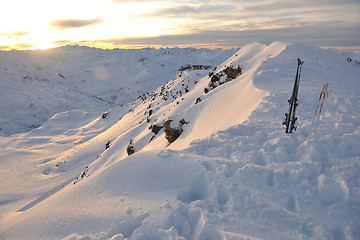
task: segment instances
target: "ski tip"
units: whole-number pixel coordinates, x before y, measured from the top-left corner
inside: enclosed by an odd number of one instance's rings
[[[298,59],[297,57],[298,65],[302,65],[304,62],[305,61],[301,61],[299,57]]]

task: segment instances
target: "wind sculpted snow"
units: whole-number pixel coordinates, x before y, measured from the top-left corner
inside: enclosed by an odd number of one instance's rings
[[[359,98],[358,93],[360,67],[355,61],[347,61],[348,55],[331,50],[325,50],[292,43],[275,42],[269,45],[256,43],[245,46],[214,69],[185,69],[155,91],[143,93],[135,102],[112,108],[100,114],[75,111],[57,114],[39,128],[28,133],[1,138],[0,168],[1,172],[0,238],[10,239],[209,239],[357,239],[360,234],[359,144],[360,140]],[[287,100],[291,93],[298,57],[304,62],[299,90],[298,129],[292,134],[286,134],[282,121],[288,106]],[[321,87],[324,83],[329,83],[329,98],[325,101],[316,135],[310,128]],[[226,78],[223,72],[227,67],[238,68],[242,71],[237,77],[205,92],[214,74]],[[171,120],[170,127],[181,128],[181,135],[170,145],[162,128],[164,120]],[[126,149],[130,142],[135,152],[129,157]]]

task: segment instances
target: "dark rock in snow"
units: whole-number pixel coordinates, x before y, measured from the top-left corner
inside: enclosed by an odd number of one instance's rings
[[[237,68],[227,67],[224,71],[228,77],[228,79],[235,79],[240,75],[242,74],[242,71],[240,67],[238,66]]]
[[[108,116],[109,112],[106,112],[102,114],[102,118],[104,119]]]
[[[185,119],[182,119],[179,121],[180,125],[181,126],[182,126],[189,123],[191,122],[186,122]]]
[[[217,73],[219,74],[213,75],[212,75],[209,85],[209,87],[214,88],[218,87],[217,86],[216,84],[220,81],[220,76],[221,78],[222,74]]]
[[[211,66],[197,65],[192,65],[188,64],[184,66],[181,66],[179,69],[179,71],[194,70],[199,70],[206,69],[204,70],[211,68]]]
[[[196,100],[195,104],[196,104],[200,102],[201,102],[201,98],[199,96]]]
[[[110,147],[111,141],[108,141],[106,144],[105,149],[108,149]]]
[[[226,67],[224,70],[217,73],[216,74],[210,73],[209,74],[210,81],[207,88],[204,89],[205,94],[219,86],[232,80],[237,78],[238,76],[242,74],[242,70],[239,65],[237,68],[230,67]],[[227,76],[225,79],[224,76]]]
[[[158,126],[155,124],[151,126],[150,127],[150,128],[154,134],[158,134],[158,132],[164,127],[162,126]]]
[[[133,145],[132,146],[133,143],[131,139],[126,149],[127,152],[129,156],[133,154],[135,151],[135,149]]]
[[[60,73],[57,74],[62,78],[65,79],[65,77]]]
[[[165,137],[168,141],[170,143],[174,142],[181,134],[183,131],[183,125],[190,123],[188,122],[187,122],[183,119],[181,119],[177,127],[171,127],[171,122],[173,122],[173,120],[168,120],[164,121],[164,127]]]
[[[165,137],[168,141],[170,143],[174,142],[181,134],[183,130],[180,126],[173,128],[171,126],[171,122],[174,120],[165,120],[163,126],[164,124],[164,131],[166,135],[165,136]]]

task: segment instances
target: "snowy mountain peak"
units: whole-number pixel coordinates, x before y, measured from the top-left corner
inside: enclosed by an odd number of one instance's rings
[[[123,94],[97,95],[82,98],[85,104],[89,99],[106,100],[106,110],[101,106],[97,111],[71,110],[56,114],[38,128],[28,132],[0,138],[0,177],[0,233],[2,238],[53,239],[205,239],[209,240],[228,239],[355,239],[359,234],[360,215],[359,162],[360,124],[358,104],[360,100],[358,93],[360,67],[345,54],[295,43],[275,42],[270,44],[254,43],[233,52],[185,49],[153,49],[133,50],[122,59],[122,50],[107,51],[85,48],[69,47],[61,58],[69,68],[60,68],[48,63],[47,68],[61,70],[44,74],[39,70],[33,71],[38,62],[34,62],[31,68],[14,65],[16,54],[2,73],[2,79],[11,79],[10,87],[18,81],[28,85],[35,84],[45,91],[48,81],[39,81],[47,74],[57,81],[56,86],[65,86],[61,91],[50,90],[64,99],[72,95],[76,101],[80,93],[72,90],[81,85],[73,80],[92,78],[80,86],[113,87],[120,82],[114,80],[113,73],[119,73],[130,90],[132,101],[122,102]],[[297,131],[286,135],[282,123],[294,82],[298,58],[304,61],[299,89],[297,115]],[[92,71],[82,75],[69,66],[90,52],[96,53],[89,62],[80,64],[80,69]],[[103,66],[109,74],[106,80],[95,80],[92,70],[97,66]],[[319,97],[321,86],[328,83],[328,97],[320,106]],[[317,111],[318,115],[315,132],[312,123]],[[71,62],[65,55],[72,53],[75,60]],[[30,76],[26,79],[16,78],[25,74]],[[169,79],[153,81],[151,77]],[[122,68],[126,72],[116,72],[117,67]],[[31,108],[38,107],[39,102],[34,102]],[[64,88],[72,94],[63,95]],[[56,49],[59,55],[65,49]],[[157,83],[156,87],[150,88],[151,83]]]

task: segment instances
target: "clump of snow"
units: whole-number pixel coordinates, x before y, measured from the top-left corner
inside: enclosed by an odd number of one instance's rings
[[[0,154],[0,237],[7,239],[176,239],[332,239],[351,240],[360,236],[360,198],[359,157],[360,129],[358,88],[360,67],[347,60],[348,56],[338,52],[292,43],[276,42],[268,45],[258,43],[248,44],[215,68],[214,75],[230,67],[241,66],[242,74],[205,94],[204,89],[210,81],[209,69],[182,69],[169,81],[153,91],[144,92],[136,101],[98,113],[89,113],[82,111],[70,111],[56,115],[39,128],[30,132],[0,138],[0,145],[3,150]],[[297,129],[293,134],[286,134],[282,124],[296,72],[297,57],[304,61],[300,84]],[[329,82],[329,97],[324,103],[316,134],[311,131],[311,123],[317,105],[321,86]],[[169,145],[163,126],[164,121],[169,119],[176,125],[184,118],[181,135]],[[135,151],[130,157],[127,151],[130,142]]]

